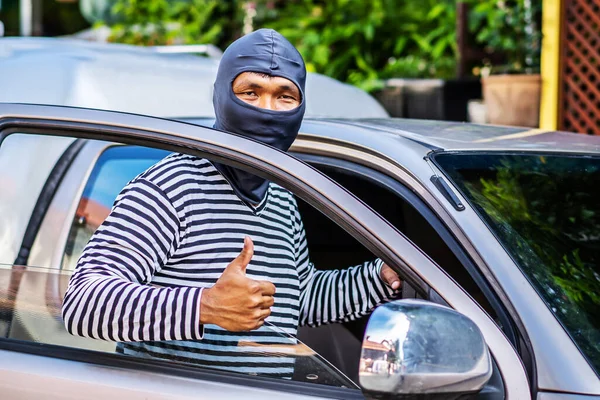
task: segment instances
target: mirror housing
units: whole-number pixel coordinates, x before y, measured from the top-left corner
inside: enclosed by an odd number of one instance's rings
[[[359,384],[367,392],[394,395],[417,394],[466,394],[480,391],[492,376],[492,363],[488,348],[478,327],[470,319],[450,308],[426,301],[413,299],[403,299],[384,304],[375,309],[368,323],[363,343],[359,369]]]

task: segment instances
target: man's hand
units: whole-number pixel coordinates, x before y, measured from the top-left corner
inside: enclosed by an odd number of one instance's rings
[[[380,274],[382,280],[390,287],[395,290],[399,289],[401,285],[401,281],[397,273],[390,267],[384,263],[381,269]]]
[[[271,313],[270,307],[274,304],[275,287],[272,282],[252,280],[246,276],[246,269],[253,255],[253,241],[247,236],[244,241],[244,247],[239,256],[228,265],[221,276],[213,287],[204,290],[201,297],[200,316],[200,324],[215,324],[229,331],[247,331],[257,329],[263,325],[264,321]]]

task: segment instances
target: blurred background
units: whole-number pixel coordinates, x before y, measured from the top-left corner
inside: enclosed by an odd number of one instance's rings
[[[262,27],[274,28],[287,37],[304,56],[309,71],[320,73],[370,92],[384,107],[392,117],[478,122],[565,130],[590,134],[600,134],[600,0],[364,0],[82,0],[0,0],[0,35],[68,37],[91,41],[112,42],[145,46],[214,45],[217,53],[243,34]]]

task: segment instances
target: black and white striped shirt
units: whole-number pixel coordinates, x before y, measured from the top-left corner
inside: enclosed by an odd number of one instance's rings
[[[275,376],[289,376],[294,361],[281,356],[261,352],[261,348],[244,342],[264,344],[293,344],[299,324],[312,326],[355,319],[391,297],[393,293],[379,278],[382,261],[378,260],[342,270],[319,271],[310,263],[304,229],[295,199],[290,192],[271,182],[264,201],[254,209],[238,199],[229,184],[208,160],[174,153],[132,180],[120,193],[109,216],[97,230],[81,255],[68,287],[63,306],[63,317],[67,330],[74,335],[123,342],[119,347],[124,353],[178,360],[216,368]],[[250,279],[271,281],[276,287],[275,303],[267,320],[272,326],[249,332],[229,332],[215,325],[202,326],[198,323],[201,289],[213,286],[226,267],[240,253],[245,235],[254,241],[254,255],[246,271]]]

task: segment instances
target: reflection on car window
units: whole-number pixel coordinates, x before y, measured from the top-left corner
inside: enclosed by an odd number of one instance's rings
[[[130,343],[118,343],[73,336],[66,331],[61,316],[61,308],[71,272],[42,268],[4,265],[0,264],[0,339],[4,338],[112,353],[124,353],[128,356],[147,358],[156,358],[154,354],[144,353],[143,346],[132,347]],[[267,323],[247,339],[238,339],[236,351],[228,358],[215,359],[210,362],[211,354],[206,350],[191,352],[185,357],[180,354],[171,356],[167,350],[164,357],[159,357],[176,364],[189,365],[245,373],[242,358],[246,355],[252,355],[254,361],[263,362],[268,367],[272,367],[273,373],[264,376],[288,379],[338,387],[357,388],[353,383],[302,342]],[[175,342],[164,341],[159,344],[166,350],[176,346]],[[263,368],[267,373],[269,368]]]
[[[439,154],[434,159],[457,185],[490,227],[530,280],[596,370],[600,372],[600,205],[595,194],[600,184],[600,158],[587,156],[561,156],[549,154]]]
[[[168,155],[169,151],[136,146],[112,146],[105,150],[98,159],[85,186],[82,197],[79,203],[66,246],[62,265],[64,269],[73,270],[80,254],[94,232],[107,217],[114,201],[118,194],[128,182],[154,164]]]
[[[72,336],[65,331],[60,318],[60,305],[55,314],[56,322],[49,323],[54,318],[44,319],[53,327],[47,330],[55,334],[35,339],[44,343],[58,344],[77,347],[118,353],[137,358],[161,359],[166,361],[255,375],[258,370],[262,376],[289,379],[339,387],[356,387],[353,383],[307,346],[275,327],[267,324],[247,337],[235,337],[236,344],[232,347],[232,343],[219,343],[210,336],[219,337],[211,326],[205,326],[205,337],[201,344],[192,349],[195,343],[187,341],[164,341],[117,343],[101,341]],[[141,147],[117,145],[106,149],[99,157],[84,188],[70,232],[63,261],[63,272],[74,270],[78,259],[92,235],[109,214],[115,199],[128,182],[153,165],[168,156],[169,152]],[[66,290],[68,278],[66,274],[60,292],[62,297]],[[232,350],[223,357],[224,346]],[[256,368],[256,363],[262,364],[260,368]]]

